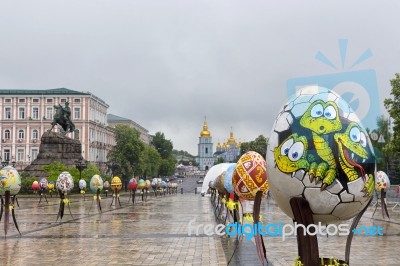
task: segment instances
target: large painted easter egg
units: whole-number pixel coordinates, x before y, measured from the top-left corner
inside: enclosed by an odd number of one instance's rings
[[[70,173],[65,171],[58,176],[56,183],[56,189],[61,192],[66,193],[70,192],[74,187],[74,184],[73,179]]]
[[[234,163],[230,165],[226,171],[224,178],[224,186],[227,192],[229,193],[233,193],[234,191],[233,184],[232,186],[232,181],[233,173],[236,167],[236,163]]]
[[[158,180],[157,178],[154,178],[151,183],[151,187],[154,189],[156,189],[157,188]]]
[[[50,190],[54,189],[55,185],[55,183],[56,182],[52,181],[48,183],[48,189]]]
[[[224,177],[226,173],[226,171],[224,171],[216,178],[215,185],[216,189],[218,190],[220,194],[225,194],[227,192],[224,186]]]
[[[121,180],[118,176],[114,176],[111,181],[111,186],[112,190],[117,191],[121,190],[122,186],[122,184]]]
[[[9,165],[1,169],[0,174],[0,195],[5,195],[5,191],[10,191],[11,196],[12,195],[17,195],[21,188],[21,179],[19,174],[17,170],[13,167]]]
[[[81,179],[78,184],[80,189],[82,190],[86,189],[87,184],[85,180]]]
[[[32,186],[32,190],[35,190],[33,191],[38,190],[40,189],[40,187],[39,182],[37,181],[33,181],[31,188]]]
[[[380,192],[383,188],[385,192],[390,188],[390,182],[389,178],[385,172],[381,171],[377,171],[376,173],[375,180],[375,188],[377,192]]]
[[[145,187],[146,189],[150,189],[151,188],[151,184],[150,180],[145,180]]]
[[[40,187],[40,188],[44,190],[48,188],[48,180],[45,178],[41,178],[39,183]]]
[[[128,189],[133,191],[134,190],[138,189],[137,188],[138,183],[136,179],[134,178],[130,179],[130,180],[128,184]]]
[[[100,192],[103,188],[103,185],[105,188],[105,183],[103,183],[103,180],[100,175],[93,175],[91,179],[89,184],[90,188],[90,189],[93,193],[97,193],[97,192],[100,188]]]
[[[271,192],[279,207],[289,216],[293,218],[293,214],[289,202],[292,197],[303,197],[308,201],[313,214],[314,222],[326,223],[350,219],[359,213],[366,205],[371,197],[374,185],[375,156],[367,133],[348,103],[337,94],[325,88],[314,86],[310,86],[302,89],[292,96],[279,113],[271,132],[267,152],[267,168]]]
[[[138,183],[138,188],[140,189],[144,189],[146,185],[144,180],[142,179],[140,179]]]
[[[258,153],[253,151],[249,151],[242,155],[238,161],[233,173],[232,182],[234,189],[235,193],[245,199],[250,200],[254,200],[256,193],[260,191],[264,193],[268,192],[268,183],[266,171],[266,163],[263,157]]]

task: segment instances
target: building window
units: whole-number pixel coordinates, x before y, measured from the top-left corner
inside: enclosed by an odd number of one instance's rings
[[[24,159],[24,149],[18,149],[17,152],[17,161],[23,161]]]
[[[75,107],[74,110],[74,119],[80,119],[80,108],[79,107]]]
[[[32,119],[39,119],[39,108],[37,107],[33,107],[32,110]]]
[[[205,151],[205,153],[208,154],[208,148],[206,146]]]
[[[39,152],[38,149],[32,149],[31,156],[32,156],[31,160],[34,161],[37,157]]]
[[[11,107],[6,107],[5,110],[5,119],[11,119]]]
[[[38,134],[39,134],[37,129],[33,129],[32,134],[32,139],[34,140],[38,139]]]
[[[61,98],[63,99],[60,99],[61,104],[62,103],[66,103],[67,99],[65,98]]]
[[[18,102],[21,103],[25,103],[25,99],[19,99]]]
[[[46,119],[52,119],[53,117],[53,108],[51,107],[47,107],[46,110]]]
[[[8,149],[4,149],[4,151],[3,155],[4,161],[9,162],[10,160],[10,150]]]
[[[53,99],[46,99],[47,104],[48,103],[52,103],[53,101]]]
[[[81,99],[77,98],[75,100],[74,98],[74,103],[80,103],[81,101]]]
[[[11,134],[10,131],[11,130],[6,129],[4,132],[4,139],[10,139]]]
[[[25,119],[25,108],[23,107],[19,107],[19,119]]]
[[[24,139],[24,130],[22,129],[21,128],[18,132],[18,139]]]
[[[35,98],[31,100],[33,101],[31,102],[35,103],[39,103],[39,99],[37,98]]]
[[[10,98],[6,98],[8,99],[5,99],[5,103],[11,103],[12,102]]]

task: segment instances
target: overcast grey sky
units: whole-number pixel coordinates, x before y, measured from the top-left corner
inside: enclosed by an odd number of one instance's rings
[[[376,74],[381,112],[384,111],[383,99],[390,96],[390,81],[400,69],[400,15],[400,1],[306,1],[180,0],[142,0],[74,1],[36,0],[32,1],[0,1],[0,89],[48,89],[62,87],[80,91],[90,91],[110,104],[109,113],[132,119],[149,130],[151,134],[161,130],[173,143],[175,149],[188,151],[196,156],[199,135],[206,115],[214,144],[227,139],[232,126],[236,138],[242,141],[252,140],[261,134],[268,136],[279,110],[287,98],[286,81],[298,77],[331,74],[348,71],[348,66],[369,48],[373,55],[350,70],[373,69]],[[348,39],[346,62],[342,70],[338,39]],[[335,69],[315,59],[318,50],[340,68]]]

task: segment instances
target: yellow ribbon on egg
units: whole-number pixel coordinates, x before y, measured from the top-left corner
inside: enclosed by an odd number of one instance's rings
[[[236,205],[236,203],[231,199],[229,199],[226,205],[229,210],[232,211],[235,209]]]
[[[70,202],[70,200],[68,199],[63,199],[64,204],[69,204]]]
[[[294,266],[303,266],[305,265],[301,262],[300,257],[297,257],[294,263]],[[321,265],[323,265],[322,263]],[[322,262],[322,259],[321,260]]]
[[[14,205],[12,204],[9,205],[9,209],[11,212],[14,208]]]

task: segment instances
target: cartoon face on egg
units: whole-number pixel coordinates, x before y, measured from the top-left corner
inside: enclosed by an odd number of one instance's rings
[[[310,86],[298,90],[284,105],[277,117],[271,132],[268,145],[266,159],[270,190],[279,207],[289,216],[294,218],[289,201],[293,197],[301,197],[307,200],[313,213],[314,222],[327,223],[350,219],[356,215],[364,208],[371,198],[374,187],[375,156],[367,133],[357,116],[348,103],[333,91],[317,86]]]

